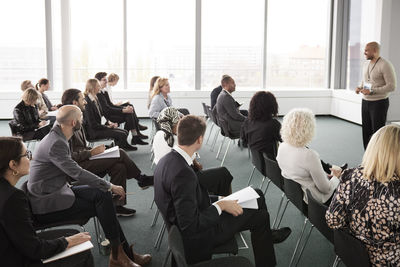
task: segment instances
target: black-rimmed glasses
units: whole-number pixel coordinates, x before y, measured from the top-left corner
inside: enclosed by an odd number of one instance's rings
[[[26,157],[30,160],[32,160],[32,152],[29,150],[27,150],[25,154],[19,156],[19,158]]]

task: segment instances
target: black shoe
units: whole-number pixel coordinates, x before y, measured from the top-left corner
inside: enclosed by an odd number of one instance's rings
[[[346,163],[341,166],[340,167],[342,170],[343,172],[346,168],[347,170],[348,164],[349,163]]]
[[[131,142],[132,145],[148,145],[148,143],[144,141],[137,136],[133,136]]]
[[[138,126],[139,130],[147,130],[148,128],[149,127],[139,124]]]
[[[139,132],[137,136],[141,139],[148,139],[148,136],[146,135],[144,135],[140,133]]]
[[[154,176],[141,175],[136,179],[138,180],[138,184],[141,189],[144,190],[154,185]]]
[[[274,230],[270,230],[272,231],[272,241],[275,245],[276,244],[280,243],[284,241],[288,238],[291,233],[291,229],[288,227],[284,227],[279,229]]]
[[[126,151],[135,151],[139,148],[130,145],[128,144],[124,147],[122,148]]]
[[[137,212],[135,211],[137,210],[133,209],[126,208],[122,206],[118,206],[114,207],[116,208],[116,215],[118,216],[127,217],[132,216]]]

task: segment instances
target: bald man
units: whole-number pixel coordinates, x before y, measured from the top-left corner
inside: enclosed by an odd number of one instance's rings
[[[362,127],[364,148],[366,148],[372,135],[383,126],[385,126],[389,104],[389,93],[395,90],[396,86],[396,75],[393,67],[391,63],[380,56],[380,45],[376,42],[371,42],[366,45],[364,53],[365,56],[368,61],[364,64],[363,71],[363,75],[361,85],[356,88],[355,91],[358,95],[360,92],[363,96],[362,105]]]
[[[30,168],[30,176],[28,180],[28,195],[33,213],[38,223],[47,224],[60,222],[74,218],[89,218],[95,216],[99,219],[105,233],[106,238],[110,241],[112,249],[110,260],[110,266],[139,266],[149,263],[151,255],[137,255],[128,244],[117,219],[115,210],[113,205],[111,192],[119,196],[121,200],[125,198],[125,192],[123,187],[115,185],[80,167],[71,157],[68,140],[73,136],[74,132],[80,129],[82,122],[82,113],[78,106],[72,105],[67,105],[60,108],[56,118],[57,122],[47,136],[37,146]],[[72,186],[68,183],[71,178],[80,184]]]

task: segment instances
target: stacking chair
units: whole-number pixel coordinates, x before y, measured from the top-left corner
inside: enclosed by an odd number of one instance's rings
[[[345,230],[334,230],[334,249],[337,256],[333,265],[333,267],[337,267],[341,260],[347,267],[370,267],[371,265],[369,258],[369,255],[363,242],[353,236]]]
[[[212,130],[215,125],[217,128],[217,130],[214,135],[211,145],[211,151],[213,151],[215,145],[218,138],[218,136],[221,130],[218,123],[217,119],[216,114],[213,113],[210,106],[207,106],[208,112],[212,122],[214,122],[213,123],[210,130],[210,134],[207,139],[206,144],[207,144],[212,133]]]
[[[250,149],[252,162],[253,166],[247,185],[249,186],[253,176],[255,169],[256,169],[261,173],[263,177],[260,187],[262,189],[264,182],[267,177],[266,169],[265,166],[265,162],[263,157],[263,153],[259,151],[252,149]],[[269,180],[266,187],[265,192],[266,192],[271,181],[272,180]]]
[[[40,141],[40,139],[27,139],[22,136],[18,134],[17,130],[13,124],[11,120],[8,124],[9,124],[10,129],[12,136],[19,137],[21,138],[26,145],[27,149],[33,151],[35,147],[36,143]]]
[[[275,186],[279,188],[282,192],[282,194],[281,198],[275,218],[272,225],[272,229],[278,229],[285,212],[286,208],[283,211],[280,216],[280,213],[285,196],[284,189],[284,179],[282,175],[281,174],[281,170],[277,162],[268,158],[268,156],[264,153],[263,152],[263,157],[265,164],[265,169],[266,175]],[[264,190],[264,195],[265,195],[267,191],[267,187],[265,191]],[[286,206],[288,205],[287,204],[289,200],[286,201]],[[280,218],[279,220],[278,222],[278,218]],[[275,224],[278,223],[277,225]]]
[[[220,166],[223,166],[225,160],[231,144],[235,140],[240,138],[240,136],[234,136],[229,133],[228,126],[227,122],[223,120],[219,119],[218,118],[218,122],[221,128],[221,135],[223,135],[225,137],[219,147],[216,158],[217,158],[218,160],[219,154],[221,151],[225,141],[225,139],[229,139],[228,142],[222,161]]]
[[[177,267],[189,267],[186,261],[183,242],[181,234],[176,226],[172,226],[169,232],[168,240],[171,251],[175,261]],[[195,264],[189,266],[203,267],[221,267],[225,266],[234,267],[248,267],[253,266],[248,259],[238,256],[229,256],[231,257],[226,257],[215,259]]]

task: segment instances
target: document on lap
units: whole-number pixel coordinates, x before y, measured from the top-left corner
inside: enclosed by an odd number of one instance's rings
[[[47,122],[46,120],[46,124],[34,130],[36,131],[49,125],[50,123],[49,119]]]
[[[115,146],[108,149],[107,149],[102,153],[90,157],[89,160],[101,159],[110,158],[118,158],[120,157],[119,146]]]
[[[252,209],[258,209],[258,208],[257,198],[261,197],[258,194],[253,188],[249,186],[234,193],[222,199],[217,201],[216,203],[223,200],[238,200],[238,204],[243,208]]]
[[[55,255],[47,259],[41,261],[45,264],[51,262],[74,255],[89,249],[93,248],[93,244],[89,241],[87,241],[85,242],[67,249],[62,252]]]

